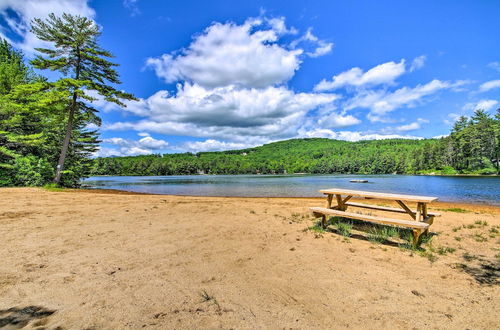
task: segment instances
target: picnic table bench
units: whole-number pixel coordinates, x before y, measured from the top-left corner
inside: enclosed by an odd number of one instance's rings
[[[314,215],[322,218],[322,226],[326,228],[326,216],[338,216],[371,222],[392,225],[402,227],[411,228],[413,232],[413,245],[417,246],[421,234],[428,231],[429,226],[433,223],[434,217],[440,216],[440,213],[429,212],[427,207],[429,203],[437,200],[438,198],[432,197],[386,193],[333,188],[319,191],[327,197],[326,207],[314,207],[310,208]],[[409,215],[412,220],[405,220],[383,217],[360,214],[346,211],[348,207],[357,207],[383,211],[388,212],[405,213]],[[396,201],[401,208],[397,208],[366,204],[354,202],[349,202],[353,196],[369,199],[379,199]],[[417,209],[414,210],[407,206],[407,202],[417,202]],[[335,196],[336,205],[331,206]]]

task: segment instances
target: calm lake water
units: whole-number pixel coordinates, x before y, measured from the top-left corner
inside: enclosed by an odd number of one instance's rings
[[[500,205],[500,177],[460,177],[393,175],[368,175],[364,176],[356,175],[193,175],[191,176],[114,176],[92,177],[84,180],[83,184],[99,189],[114,189],[137,192],[161,194],[207,196],[273,197],[320,197],[319,189],[338,188],[419,195],[436,196],[442,201],[477,203]],[[351,179],[366,179],[370,183],[350,183]]]

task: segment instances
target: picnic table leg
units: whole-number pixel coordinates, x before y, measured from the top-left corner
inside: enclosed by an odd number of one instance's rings
[[[326,208],[330,209],[332,205],[333,195],[327,195],[327,201]]]
[[[413,229],[413,241],[412,243],[415,248],[418,246],[419,240],[422,233],[423,232],[419,229]]]
[[[345,211],[347,207],[344,203],[343,199],[342,201],[342,196],[340,194],[336,194],[337,206],[338,204],[338,210],[343,211]]]
[[[321,224],[323,229],[326,229],[327,226],[326,221],[326,215],[323,214],[321,218]]]
[[[415,220],[419,222],[423,221],[422,220],[423,203],[419,202],[417,205],[417,209],[416,216]]]

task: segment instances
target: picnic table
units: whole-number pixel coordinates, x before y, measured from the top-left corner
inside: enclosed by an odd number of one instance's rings
[[[326,207],[314,207],[310,208],[314,215],[322,218],[322,226],[326,228],[326,216],[338,216],[371,222],[392,225],[402,227],[411,228],[413,232],[413,245],[416,246],[422,233],[427,232],[429,227],[433,222],[434,218],[441,215],[438,213],[428,211],[428,204],[439,198],[433,197],[386,193],[333,188],[319,191],[327,197]],[[410,216],[411,220],[405,220],[368,215],[350,212],[346,212],[348,207],[354,207],[370,209],[388,212],[404,213]],[[368,199],[376,199],[396,201],[401,208],[397,208],[353,202],[349,202],[353,196]],[[417,203],[416,210],[411,209],[406,203],[411,202]],[[335,197],[336,205],[332,206]]]

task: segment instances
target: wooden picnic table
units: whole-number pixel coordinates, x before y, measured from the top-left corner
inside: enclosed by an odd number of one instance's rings
[[[441,215],[434,212],[428,212],[428,204],[439,199],[434,197],[421,196],[398,194],[342,189],[331,188],[319,191],[327,197],[326,207],[312,207],[311,210],[315,216],[322,218],[322,225],[326,228],[326,216],[329,215],[356,219],[375,223],[379,223],[410,228],[413,230],[413,244],[417,246],[420,235],[428,230],[429,226],[433,223],[434,217]],[[357,207],[378,210],[387,212],[404,213],[408,214],[412,220],[405,220],[354,213],[346,211],[348,207]],[[367,199],[376,199],[396,201],[401,208],[397,208],[366,204],[354,202],[350,202],[351,197],[359,197]],[[409,202],[416,202],[417,206],[416,210],[411,209],[407,204]],[[331,206],[335,197],[336,205]]]

